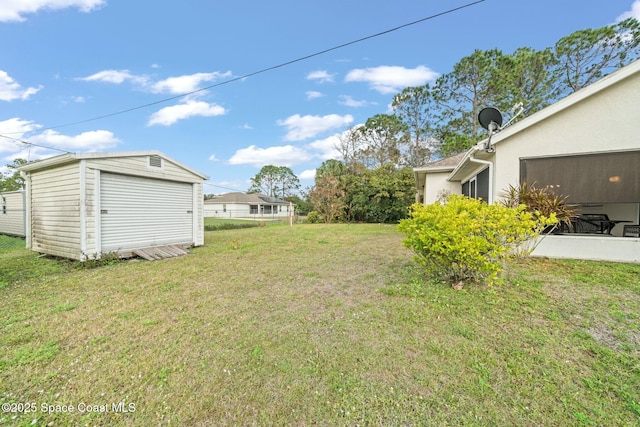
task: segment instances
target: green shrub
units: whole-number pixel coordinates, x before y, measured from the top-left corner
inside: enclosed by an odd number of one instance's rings
[[[317,211],[310,211],[307,216],[306,221],[308,223],[312,223],[312,224],[325,222],[324,221],[321,216]]]
[[[263,222],[249,222],[245,223],[231,223],[211,224],[207,224],[203,227],[205,231],[215,231],[236,229],[240,229],[257,227],[266,225]]]
[[[416,260],[426,268],[427,273],[437,278],[452,281],[454,285],[461,286],[463,282],[470,281],[492,284],[501,282],[499,277],[505,257],[527,254],[533,249],[527,249],[527,242],[538,237],[541,230],[558,221],[552,213],[549,217],[527,211],[524,205],[512,208],[497,204],[490,205],[478,200],[459,195],[450,195],[444,204],[438,203],[429,205],[415,204],[411,207],[410,218],[400,221],[399,230],[407,235],[403,243],[416,253]]]

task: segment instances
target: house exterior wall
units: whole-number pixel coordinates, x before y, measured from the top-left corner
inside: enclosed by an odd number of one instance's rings
[[[458,194],[461,193],[461,186],[460,182],[456,182],[448,181],[447,178],[451,171],[443,171],[445,172],[429,173],[427,174],[425,179],[424,196],[424,204],[431,204],[436,202],[441,192],[445,192]]]
[[[500,139],[509,136],[509,127],[494,137],[496,141],[494,194],[498,195],[510,185],[519,184],[520,158],[545,157],[576,154],[639,149],[640,145],[640,122],[637,117],[637,106],[640,99],[640,72],[632,76],[598,92],[570,107],[551,115],[542,121],[524,129],[516,135],[510,136],[508,143],[500,144]]]
[[[208,202],[204,204],[204,213],[205,217],[222,218],[257,218],[264,217],[268,218],[277,217],[282,217],[286,218],[289,214],[287,205],[274,205],[265,202],[261,204],[255,203],[212,203]],[[250,205],[263,206],[278,206],[278,213],[252,213],[250,209]]]
[[[252,216],[250,214],[250,204],[226,203],[204,203],[205,217],[222,218],[239,218]]]
[[[0,193],[0,234],[5,234],[14,236],[25,237],[25,210],[26,206],[25,193],[24,191],[14,191],[10,192]]]
[[[550,157],[575,156],[589,154],[636,152],[640,149],[640,123],[637,119],[637,106],[640,99],[640,60],[626,67],[533,115],[493,135],[494,153],[487,153],[482,148],[483,142],[470,151],[449,177],[452,181],[464,182],[478,173],[489,163],[492,170],[492,200],[499,200],[509,186],[520,185],[521,160]],[[640,238],[621,237],[625,223],[616,225],[611,235],[585,235],[570,233],[546,236],[539,243],[532,255],[544,257],[601,260],[628,262],[640,262]],[[640,220],[640,198],[635,201],[612,203],[584,203],[580,208],[580,213],[606,213],[612,220],[623,220],[636,223]],[[428,185],[428,177],[425,189],[425,202],[429,203],[444,186],[438,189]]]

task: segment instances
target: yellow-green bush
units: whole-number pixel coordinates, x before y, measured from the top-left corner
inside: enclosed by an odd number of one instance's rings
[[[429,205],[419,204],[412,205],[409,218],[399,222],[399,230],[407,235],[403,244],[415,251],[417,261],[424,266],[430,275],[457,283],[468,281],[481,282],[492,284],[500,282],[499,274],[502,270],[503,261],[510,256],[527,254],[530,250],[524,249],[527,242],[538,237],[541,230],[558,221],[552,213],[548,218],[536,212],[528,212],[523,204],[515,209],[498,204],[489,204],[460,195],[450,195],[444,204],[438,203]]]

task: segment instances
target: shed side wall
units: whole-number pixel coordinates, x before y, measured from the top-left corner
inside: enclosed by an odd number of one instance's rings
[[[82,256],[80,242],[80,191],[79,168],[78,162],[51,169],[32,172],[30,176],[31,182],[31,248],[35,251],[51,255],[71,258],[79,260]]]
[[[4,200],[0,199],[0,234],[4,234],[23,237],[25,236],[25,206],[24,202],[25,194],[22,190],[14,192],[0,193]]]

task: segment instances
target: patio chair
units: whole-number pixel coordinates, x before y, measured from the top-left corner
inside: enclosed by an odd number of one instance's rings
[[[640,237],[640,227],[639,223],[634,225],[624,225],[623,230],[623,237]]]
[[[607,214],[594,214],[590,213],[580,215],[577,219],[577,232],[582,233],[610,234],[616,222],[610,221]]]

